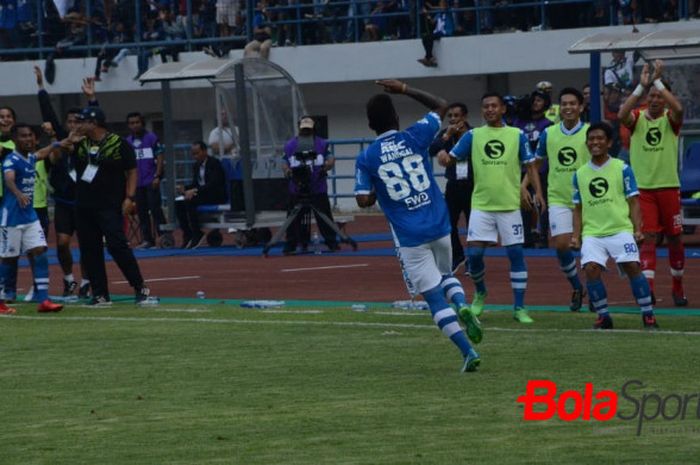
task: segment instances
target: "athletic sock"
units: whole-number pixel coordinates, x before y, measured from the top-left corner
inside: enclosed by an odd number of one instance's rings
[[[642,314],[653,314],[652,299],[651,300],[650,288],[646,278],[642,275],[629,279],[633,294],[641,310]]]
[[[474,282],[477,292],[482,293],[486,293],[485,279],[485,266],[483,258],[485,250],[483,247],[468,246],[467,252],[469,261],[469,269],[472,281]]]
[[[11,296],[16,296],[17,290],[17,283],[18,263],[16,260],[15,262],[7,266],[4,285],[5,293]]]
[[[656,265],[656,245],[654,241],[647,240],[642,243],[640,253],[642,272],[648,281],[651,293],[653,293],[654,289],[654,284]]]
[[[568,250],[561,251],[557,249],[557,255],[560,265],[560,269],[565,275],[574,290],[578,290],[582,289],[582,284],[579,278],[576,266],[576,260],[572,251]]]
[[[674,295],[684,296],[683,281],[683,275],[685,260],[684,247],[683,243],[679,241],[678,243],[669,243],[668,247],[670,270],[672,277],[672,291]]]
[[[82,287],[90,283],[89,279],[81,278],[80,287]]]
[[[68,283],[71,283],[75,281],[74,275],[71,273],[69,274],[64,275],[64,281]]]
[[[49,274],[47,254],[44,252],[34,257],[34,266],[33,268],[34,278],[35,298],[38,302],[42,302],[50,297],[48,296],[49,282]]]
[[[4,303],[6,298],[5,289],[5,283],[11,270],[11,266],[1,262],[0,260],[0,302]]]
[[[514,299],[514,308],[524,308],[524,298],[527,285],[528,275],[524,257],[523,248],[521,244],[517,244],[506,247],[511,266],[510,269],[510,278]]]
[[[455,312],[449,305],[440,286],[436,287],[421,294],[428,304],[435,323],[440,329],[459,349],[464,357],[466,357],[471,347],[464,332],[458,322],[458,318]]]
[[[609,317],[609,315],[606,289],[602,281],[598,279],[599,280],[589,280],[586,285],[591,302],[592,302],[598,316],[605,318]]]
[[[441,284],[441,286],[445,294],[447,301],[451,302],[458,308],[467,304],[465,292],[459,280],[451,275],[444,275]]]

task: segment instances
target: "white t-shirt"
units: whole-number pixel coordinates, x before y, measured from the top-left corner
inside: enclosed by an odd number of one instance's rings
[[[233,136],[231,127],[224,127],[222,128],[216,127],[210,132],[207,143],[210,147],[216,144],[223,144],[223,152],[212,149],[211,151],[213,156],[219,156],[222,154],[225,156],[236,158],[239,156],[238,151],[238,129],[235,127],[235,140]]]

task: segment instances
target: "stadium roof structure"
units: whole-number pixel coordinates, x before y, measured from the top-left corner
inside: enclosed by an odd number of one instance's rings
[[[627,51],[638,51],[645,60],[662,59],[675,59],[696,58],[700,57],[700,29],[691,29],[687,30],[661,30],[647,33],[635,32],[613,33],[608,32],[595,34],[582,39],[568,48],[569,53],[578,54],[600,52]]]
[[[303,96],[296,82],[285,69],[274,63],[262,58],[246,58],[234,60],[212,58],[196,62],[163,63],[150,69],[139,78],[141,84],[160,82],[164,125],[164,142],[166,153],[173,153],[173,115],[171,101],[171,81],[208,80],[214,87],[215,99],[211,106],[216,108],[217,126],[224,127],[222,113],[237,127],[243,180],[246,224],[249,228],[254,226],[256,215],[253,191],[253,178],[275,178],[277,173],[282,178],[282,168],[276,163],[287,139],[295,134],[298,118],[305,113]],[[175,175],[175,163],[167,163],[168,177],[167,193],[169,217],[174,219]]]
[[[590,54],[590,77],[591,95],[601,95],[601,61],[600,56],[601,52],[634,51],[639,52],[645,60],[663,59],[663,60],[700,58],[700,28],[682,30],[659,30],[652,32],[640,32],[636,30],[629,32],[604,32],[591,35],[580,40],[569,47],[568,52],[572,54]],[[601,104],[600,99],[591,99],[591,121],[597,121],[601,120]]]

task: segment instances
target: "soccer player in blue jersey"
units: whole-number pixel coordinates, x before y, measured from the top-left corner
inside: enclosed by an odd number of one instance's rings
[[[428,149],[439,130],[447,107],[444,100],[396,80],[376,81],[387,93],[407,95],[432,110],[418,121],[403,131],[399,131],[399,119],[390,96],[383,93],[373,96],[366,105],[369,126],[379,137],[356,159],[356,178],[355,195],[359,207],[368,207],[378,201],[389,222],[407,280],[427,301],[434,321],[442,331],[460,350],[464,359],[462,371],[475,371],[480,363],[480,356],[471,346],[458,322],[458,316],[449,304],[448,299],[459,309],[468,309],[465,294],[459,281],[451,275],[452,255],[449,214],[444,198],[433,176]],[[482,340],[482,332],[479,320],[468,311],[462,311],[462,320],[466,327],[466,333],[475,344]]]
[[[0,256],[2,260],[0,267],[0,280],[3,284],[21,254],[26,253],[34,259],[34,287],[36,296],[40,302],[37,309],[40,312],[59,312],[64,306],[50,302],[48,294],[49,276],[46,239],[38,217],[34,210],[32,200],[36,175],[35,170],[36,161],[46,158],[57,146],[49,146],[35,153],[37,141],[33,128],[29,124],[19,123],[13,127],[12,133],[16,149],[6,157],[2,165],[4,190],[0,218]]]
[[[474,188],[467,240],[470,273],[477,289],[469,312],[479,316],[482,312],[487,292],[484,280],[485,273],[484,254],[486,246],[497,241],[500,235],[501,245],[505,247],[511,264],[510,278],[514,296],[514,320],[528,324],[533,322],[524,307],[524,298],[528,276],[523,251],[523,227],[520,209],[522,201],[529,202],[529,194],[521,192],[521,164],[527,166],[529,179],[534,187],[536,203],[543,210],[545,206],[538,171],[526,137],[521,129],[506,126],[503,120],[506,110],[503,98],[498,93],[487,93],[482,97],[481,108],[486,125],[471,130],[462,137],[450,152],[442,151],[438,154],[438,160],[445,167],[458,161],[470,159],[474,173]]]

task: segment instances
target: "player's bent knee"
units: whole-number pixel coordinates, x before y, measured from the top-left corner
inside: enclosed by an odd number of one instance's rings
[[[623,270],[630,279],[636,278],[638,276],[642,274],[641,266],[640,266],[639,262],[626,262],[620,264]]]
[[[36,257],[46,252],[48,247],[44,246],[40,246],[42,247],[36,247],[27,251],[28,255],[33,256],[31,257]]]
[[[595,280],[600,279],[602,272],[603,268],[597,263],[589,262],[584,266],[584,270],[587,280]]]

